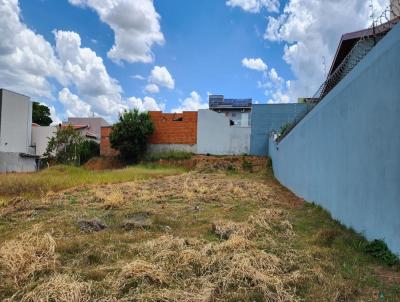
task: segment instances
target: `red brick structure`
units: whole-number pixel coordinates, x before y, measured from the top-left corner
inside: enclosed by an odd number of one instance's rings
[[[166,113],[153,111],[149,113],[153,121],[155,127],[155,131],[150,140],[150,144],[172,144],[193,145],[197,144],[197,123],[198,113],[196,112],[170,113]]]
[[[197,126],[198,112],[169,113],[165,113],[156,111],[151,111],[149,114],[154,124],[155,130],[149,141],[149,145],[187,145],[191,146],[197,144]],[[102,127],[101,132],[100,155],[107,157],[117,156],[119,152],[111,148],[109,137],[113,127]]]
[[[112,130],[112,127],[110,126],[106,126],[108,127],[102,127],[101,130],[101,134],[100,151],[100,155],[102,156],[109,157],[113,157],[118,155],[118,151],[111,148],[109,137]]]

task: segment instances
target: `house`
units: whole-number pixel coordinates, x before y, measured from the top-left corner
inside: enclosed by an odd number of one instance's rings
[[[110,126],[110,125],[107,121],[100,117],[69,117],[67,122],[64,124],[69,124],[73,125],[75,129],[81,131],[84,136],[90,139],[93,139],[100,143],[101,137],[101,128]]]
[[[32,126],[32,144],[35,148],[35,154],[38,156],[42,157],[46,151],[48,144],[49,140],[57,134],[58,128],[57,126],[41,126],[37,124],[33,123]]]
[[[32,103],[29,97],[24,95],[20,94],[4,89],[0,89],[0,172],[29,172],[36,171],[37,167],[37,158],[35,149],[32,145],[31,137],[32,127]]]
[[[364,29],[359,31],[347,33],[342,36],[340,41],[334,58],[328,74],[327,79],[321,91],[320,100],[331,91],[362,59],[365,55],[369,53],[380,40],[394,27],[400,22],[400,0],[391,0],[391,19],[387,22]]]
[[[251,123],[251,119],[252,99],[225,99],[223,95],[209,95],[209,109],[219,113],[223,113],[226,117],[230,119],[232,124],[233,125],[241,127],[250,127]]]
[[[81,136],[88,140],[92,140],[98,142],[100,142],[101,135],[101,131],[99,136],[91,130],[90,126],[88,125],[75,124],[71,124],[67,123],[68,124],[61,124],[61,129],[65,129],[69,127],[72,127],[75,131],[79,132]]]

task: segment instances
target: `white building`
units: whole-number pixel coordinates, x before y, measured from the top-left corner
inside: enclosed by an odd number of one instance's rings
[[[31,172],[36,170],[37,162],[34,148],[33,148],[31,143],[32,121],[32,103],[29,97],[4,89],[0,89],[0,172]]]

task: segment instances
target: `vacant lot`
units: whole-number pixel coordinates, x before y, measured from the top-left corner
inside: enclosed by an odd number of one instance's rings
[[[12,181],[0,176],[0,182],[11,188],[20,181],[24,188],[7,193],[6,202],[0,209],[0,300],[15,301],[305,301],[400,301],[399,267],[387,267],[364,253],[366,242],[359,236],[337,224],[320,208],[304,203],[278,184],[269,173],[243,173],[214,171],[186,173],[178,169],[149,169],[142,167],[127,178],[118,171],[87,173],[87,181],[81,182],[69,179],[75,174],[64,173],[66,167],[46,171],[50,183],[60,183],[52,179],[52,173],[68,183],[64,186],[43,185],[43,175],[12,175]],[[31,185],[30,179],[42,185],[43,190],[38,193]],[[52,191],[69,188],[60,192]]]

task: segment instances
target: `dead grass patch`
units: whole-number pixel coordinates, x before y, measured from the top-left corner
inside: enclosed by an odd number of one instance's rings
[[[47,233],[43,234],[38,230],[33,230],[35,231],[25,233],[19,236],[14,240],[6,241],[0,248],[0,265],[1,271],[0,276],[11,279],[16,285],[20,285],[30,279],[34,278],[39,272],[55,269],[57,262],[57,257],[55,251],[56,243],[51,234]]]
[[[93,301],[91,294],[91,283],[87,282],[80,281],[75,277],[63,274],[57,274],[46,281],[40,284],[31,291],[27,293],[19,300],[15,300],[11,297],[10,301],[33,302],[43,302],[47,301],[58,302],[86,302]]]
[[[301,266],[296,270],[288,273],[282,260],[277,256],[259,249],[254,242],[236,234],[231,234],[227,240],[221,242],[211,243],[205,241],[184,239],[171,236],[163,236],[136,247],[141,260],[135,263],[133,271],[131,266],[127,267],[117,278],[116,284],[123,284],[124,289],[128,283],[135,293],[141,293],[141,301],[160,301],[159,298],[164,297],[166,301],[177,301],[187,293],[187,288],[191,289],[189,296],[181,301],[222,301],[229,296],[238,291],[256,291],[262,294],[264,301],[297,301],[296,288],[304,279]],[[133,284],[126,281],[127,272],[137,271],[136,265],[140,266],[139,273],[132,274],[135,276]],[[137,282],[145,277],[148,282]],[[164,276],[171,277],[167,282]],[[133,276],[129,272],[127,276]],[[117,286],[118,290],[122,286]]]

